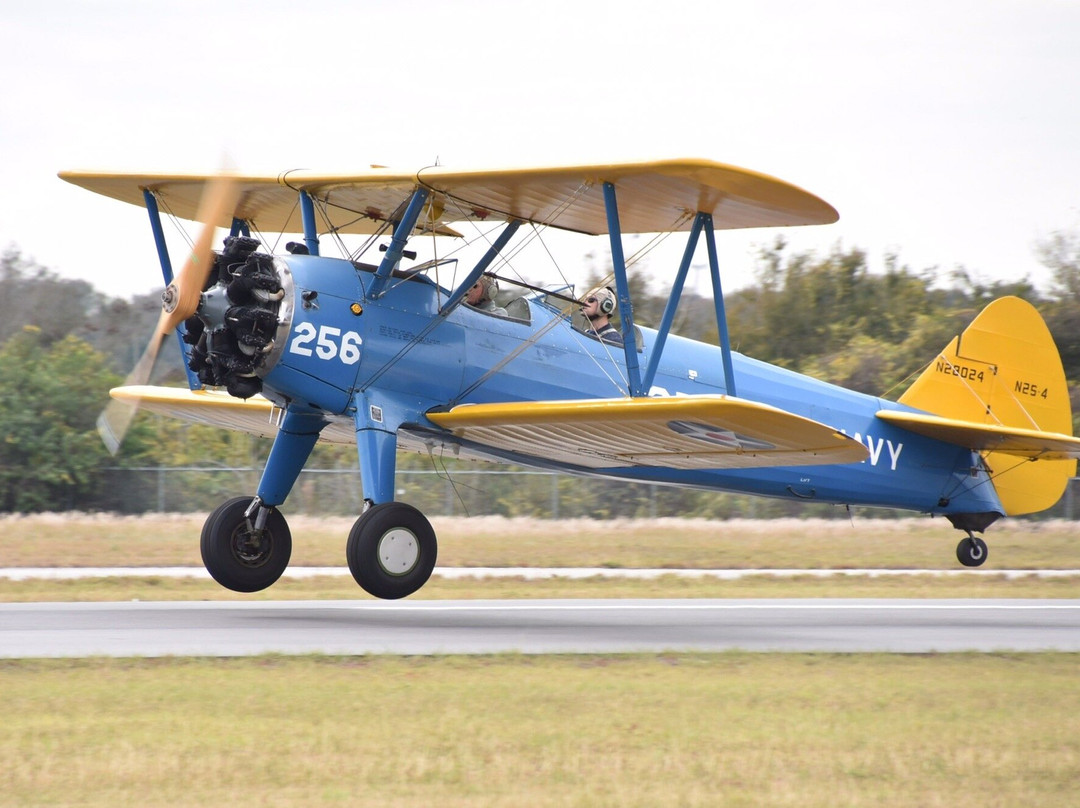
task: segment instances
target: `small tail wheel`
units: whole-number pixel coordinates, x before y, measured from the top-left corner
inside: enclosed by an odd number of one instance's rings
[[[203,562],[210,575],[222,586],[237,592],[255,592],[266,588],[278,580],[288,565],[291,555],[291,534],[285,519],[276,509],[271,509],[262,528],[258,530],[246,514],[253,502],[250,496],[228,500],[211,513],[204,525],[200,543]]]
[[[982,565],[986,560],[988,556],[988,547],[985,541],[970,534],[968,537],[961,540],[957,546],[956,553],[959,562],[965,566],[970,567],[977,567]]]
[[[419,510],[404,503],[390,502],[371,507],[356,520],[349,536],[347,546],[347,561],[353,577],[364,590],[375,597],[386,599],[399,599],[414,593],[429,579],[436,562],[437,543],[434,531],[429,522]]]

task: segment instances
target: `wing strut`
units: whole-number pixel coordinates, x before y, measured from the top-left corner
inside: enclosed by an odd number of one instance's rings
[[[613,266],[620,312],[630,396],[639,397],[646,395],[651,388],[678,307],[688,271],[702,232],[705,231],[718,333],[727,395],[737,396],[723,293],[721,284],[713,218],[710,213],[698,212],[694,219],[686,246],[644,375],[640,376],[634,327],[627,272],[622,246],[615,189],[612,183],[604,183],[605,204],[607,209]]]
[[[651,389],[663,350],[679,304],[685,281],[702,229],[704,214],[699,213],[694,220],[682,260],[676,275],[661,321],[658,332],[642,383],[643,389],[647,391]]]
[[[453,291],[445,304],[440,308],[438,316],[434,318],[387,362],[370,376],[359,388],[361,392],[365,391],[435,328],[446,320],[447,316],[464,300],[470,287],[476,282],[505,247],[523,222],[515,218],[509,222],[485,254],[458,287]]]
[[[408,205],[400,221],[395,224],[393,237],[368,290],[368,297],[373,300],[381,297],[387,282],[401,258],[409,236],[412,232],[430,194],[425,187],[417,187],[413,193]]]
[[[621,320],[629,392],[630,396],[635,398],[644,396],[638,361],[636,341],[626,265],[623,251],[615,187],[612,182],[605,182],[603,186],[618,304]]]
[[[174,275],[162,224],[160,211],[157,199],[151,190],[144,188],[143,193],[144,201],[149,217],[154,240],[164,281],[166,288],[173,282]],[[190,390],[200,389],[201,384],[197,376],[189,367],[190,357],[190,347],[184,342],[183,333],[185,329],[177,329],[177,337]]]
[[[174,274],[162,223],[160,208],[155,193],[147,188],[142,188],[144,204],[147,210],[164,283],[166,288],[174,281]],[[202,389],[202,385],[196,373],[189,368],[192,347],[184,341],[186,327],[182,322],[175,330],[180,349],[182,359],[190,390]],[[235,236],[239,234],[250,235],[250,231],[245,221],[233,218],[230,235]]]
[[[301,190],[299,195],[302,223],[304,234],[304,241],[310,255],[319,256],[319,243],[313,199],[307,191]]]
[[[517,231],[523,222],[519,219],[511,219],[502,230],[494,243],[489,248],[477,264],[455,289],[451,293],[445,304],[441,308],[439,314],[444,318],[464,300],[469,290],[500,254]]]
[[[727,394],[733,396],[737,395],[736,391],[724,299],[721,283],[713,223],[713,218],[711,214],[701,213],[704,223],[712,284],[718,331],[718,337],[720,344],[725,377],[725,385]]]

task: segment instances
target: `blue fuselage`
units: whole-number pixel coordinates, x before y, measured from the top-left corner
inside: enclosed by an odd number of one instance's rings
[[[449,292],[423,276],[391,280],[384,294],[373,301],[367,297],[373,275],[345,260],[294,255],[287,260],[294,287],[289,335],[264,380],[268,394],[330,414],[355,418],[358,430],[372,427],[409,433],[430,443],[455,444],[457,439],[425,419],[426,411],[449,404],[620,397],[627,394],[625,359],[621,347],[605,345],[573,328],[569,318],[535,296],[515,304],[519,318],[500,318],[461,305],[441,314]],[[899,404],[848,390],[735,353],[731,357],[738,397],[762,402],[829,425],[865,444],[869,459],[854,464],[695,471],[640,466],[594,470],[560,466],[544,460],[464,444],[466,453],[520,464],[661,483],[822,502],[891,507],[944,514],[1004,512],[993,486],[970,450],[916,435],[876,418],[881,409],[905,409]],[[720,348],[671,335],[667,341],[649,395],[727,394]],[[658,334],[641,327],[638,356],[640,366],[647,366]]]

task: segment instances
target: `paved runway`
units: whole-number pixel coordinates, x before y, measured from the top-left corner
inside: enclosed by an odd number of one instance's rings
[[[0,604],[0,657],[154,656],[173,655],[234,656],[267,653],[389,654],[592,653],[747,650],[751,651],[824,652],[1080,651],[1080,600],[705,600],[619,600],[333,601],[175,602]]]
[[[557,578],[582,579],[595,578],[654,579],[668,576],[686,578],[713,578],[721,580],[733,580],[758,577],[784,578],[801,577],[913,577],[917,576],[1015,579],[1038,578],[1080,577],[1080,569],[888,569],[876,568],[818,569],[736,568],[732,569],[666,568],[621,568],[599,567],[572,568],[516,567],[436,567],[432,577],[451,579],[488,578],[519,578],[529,580]],[[15,580],[43,579],[50,580],[65,580],[101,577],[151,577],[212,579],[203,566],[142,567],[34,567],[0,568],[0,579]],[[347,577],[351,575],[347,566],[327,567],[311,567],[291,566],[283,574],[284,578],[302,579],[321,576]]]

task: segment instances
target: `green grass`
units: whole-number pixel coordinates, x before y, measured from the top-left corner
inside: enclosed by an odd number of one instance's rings
[[[0,662],[0,802],[5,805],[160,806],[248,805],[519,806],[785,805],[790,806],[1064,806],[1080,797],[1080,701],[1076,655],[729,655],[396,658],[392,657],[34,661]]]
[[[650,568],[898,568],[961,569],[953,553],[960,534],[942,520],[777,520],[712,522],[701,520],[610,521],[574,520],[560,522],[486,517],[436,519],[440,566]],[[999,576],[965,575],[956,577],[911,577],[753,578],[735,581],[667,577],[649,581],[606,579],[529,581],[512,579],[446,580],[435,577],[414,598],[633,597],[1080,597],[1080,579],[1071,577],[1009,580]],[[140,517],[76,514],[0,517],[0,566],[201,566],[198,541],[203,515],[151,515]],[[87,600],[346,599],[367,597],[348,576],[299,580],[283,579],[262,594],[236,595],[207,580],[174,580],[150,577],[65,581],[0,581],[0,601]],[[1080,550],[1075,523],[1007,521],[988,536],[992,552],[984,569],[1080,569]],[[351,519],[290,517],[294,539],[293,566],[341,566]]]
[[[901,568],[956,569],[955,546],[963,535],[942,519],[846,520],[579,520],[557,521],[481,517],[432,519],[439,539],[440,566],[574,566],[627,568]],[[198,542],[205,515],[153,515],[123,518],[106,515],[64,514],[0,518],[0,566],[110,566],[201,565]],[[1080,543],[1075,522],[1004,520],[986,532],[991,554],[984,569],[1031,569],[1080,568]],[[287,515],[293,537],[293,566],[343,566],[346,540],[353,520]]]

